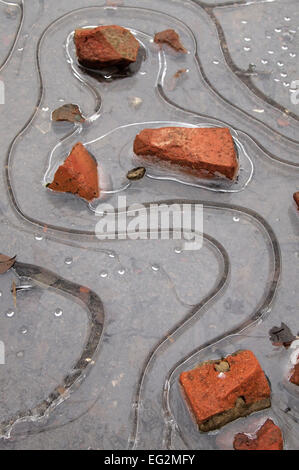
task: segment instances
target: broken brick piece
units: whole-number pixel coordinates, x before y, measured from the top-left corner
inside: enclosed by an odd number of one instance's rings
[[[171,47],[178,52],[183,53],[187,53],[187,51],[183,45],[181,43],[180,38],[178,34],[175,30],[171,29],[168,29],[155,34],[154,38],[154,42],[158,44],[163,44],[163,43],[167,44]]]
[[[239,351],[220,360],[204,362],[194,369],[180,374],[180,380],[187,402],[190,407],[192,412],[201,431],[205,432],[220,428],[221,426],[242,416],[246,416],[255,411],[263,410],[271,405],[270,398],[271,391],[265,375],[257,359],[251,351],[247,350]],[[229,368],[225,373],[218,371],[216,366],[224,362],[228,362]]]
[[[298,210],[299,210],[299,191],[297,192],[295,192],[293,196],[295,202],[296,202]]]
[[[70,154],[62,165],[58,169],[55,174],[53,182],[48,185],[48,188],[58,192],[69,192],[79,196],[89,201],[99,197],[100,194],[98,177],[97,164],[95,160],[86,149],[83,144],[79,142],[73,148]]]
[[[136,62],[139,50],[139,43],[134,36],[129,30],[117,25],[112,25],[108,26],[100,26],[96,28],[76,29],[74,39],[78,59],[81,64],[90,68],[99,69],[110,66],[127,66],[132,63]]]
[[[82,115],[78,106],[79,105],[71,104],[66,104],[62,106],[53,111],[52,116],[52,120],[57,122],[61,121],[72,122],[72,123],[79,122],[85,122],[85,120]]]
[[[280,429],[271,419],[267,419],[265,422],[256,433],[256,435],[251,436],[247,434],[243,433],[239,433],[235,436],[233,446],[235,450],[283,450],[283,438],[282,433]]]
[[[136,136],[134,144],[134,150],[135,154],[143,156],[150,156],[159,161],[173,166],[180,170],[199,177],[225,177],[231,180],[235,178],[238,172],[238,161],[237,154],[229,128],[194,128],[172,127],[164,127],[166,128],[148,129],[144,129]]]

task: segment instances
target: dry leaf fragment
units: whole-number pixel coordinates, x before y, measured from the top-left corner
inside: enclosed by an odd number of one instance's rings
[[[13,298],[14,304],[15,308],[16,307],[17,301],[17,295],[16,297],[17,292],[16,285],[15,281],[12,282],[12,286],[11,290]]]
[[[298,211],[299,209],[299,191],[298,191],[293,194],[293,198],[297,205]]]
[[[16,260],[16,256],[12,257],[7,256],[2,254],[0,254],[0,274],[3,274],[7,272],[14,264]]]
[[[175,51],[186,54],[188,52],[187,51],[183,45],[181,44],[179,35],[176,31],[172,29],[168,29],[155,34],[154,41],[154,42],[158,44],[162,44],[164,43],[168,45],[174,49]]]
[[[85,120],[82,115],[78,105],[72,104],[66,104],[53,111],[52,116],[52,120],[55,121],[63,121],[75,123],[76,122],[85,122]]]
[[[185,69],[179,69],[171,78],[169,82],[169,90],[172,91],[176,88],[177,84],[177,82],[181,79],[183,75],[187,73],[188,70],[184,68]]]
[[[185,68],[181,69],[180,69],[174,74],[174,78],[177,79],[183,74],[187,72],[187,69]]]
[[[292,333],[290,329],[286,324],[282,322],[280,327],[273,327],[269,332],[270,340],[274,346],[283,346],[287,349],[296,338],[296,336]]]

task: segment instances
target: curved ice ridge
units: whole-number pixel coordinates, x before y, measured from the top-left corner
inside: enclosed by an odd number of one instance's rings
[[[182,204],[186,203],[191,204],[195,204],[202,203],[204,208],[217,210],[223,209],[242,214],[248,216],[255,221],[267,236],[271,246],[271,263],[273,270],[270,281],[267,284],[267,288],[262,300],[258,306],[250,315],[246,320],[210,341],[202,345],[173,367],[165,381],[163,393],[163,407],[165,424],[167,429],[165,440],[165,444],[169,449],[171,442],[171,436],[174,428],[179,429],[179,425],[175,422],[169,401],[169,384],[171,379],[177,368],[196,354],[205,349],[233,335],[239,334],[247,329],[256,325],[268,315],[270,307],[274,299],[279,281],[281,269],[281,258],[279,244],[274,232],[271,227],[264,218],[254,211],[243,207],[233,205],[209,202],[184,200],[159,201],[164,204]],[[140,413],[140,405],[142,401],[143,383],[148,369],[155,359],[162,346],[168,343],[169,336],[175,340],[178,335],[183,333],[192,321],[197,321],[200,317],[201,312],[206,308],[211,301],[215,299],[226,284],[229,271],[229,259],[223,247],[216,241],[216,245],[225,260],[224,274],[217,287],[204,299],[177,325],[164,337],[159,342],[150,353],[144,365],[138,385],[135,401],[133,424],[133,430],[129,442],[129,448],[133,449],[137,448],[138,440]]]
[[[51,30],[55,26],[66,18],[83,11],[94,9],[98,10],[104,6],[95,6],[77,9],[67,13],[55,20],[45,29],[38,42],[37,49],[37,66],[40,85],[39,93],[37,103],[34,112],[21,130],[14,138],[9,147],[5,164],[5,172],[7,185],[14,208],[19,215],[28,222],[41,226],[44,224],[23,213],[17,202],[11,183],[10,167],[10,163],[13,153],[14,148],[18,141],[25,133],[32,123],[41,105],[44,93],[43,80],[40,65],[40,61],[41,45],[45,37]],[[211,116],[193,112],[179,105],[172,101],[165,95],[161,81],[165,70],[160,70],[158,80],[156,86],[161,97],[167,104],[185,112],[190,115],[197,116],[206,119],[211,123],[232,128],[228,123],[217,119]],[[240,134],[244,135],[260,149],[262,153],[280,163],[290,165],[288,166],[299,168],[299,163],[292,162],[281,159],[268,151],[253,137],[249,134],[241,130],[235,129]],[[195,59],[202,74],[203,72],[202,67],[197,52],[197,44],[196,39],[192,31],[186,24],[172,16],[158,11],[159,14],[171,19],[172,21],[181,25],[188,31],[193,40],[195,53]],[[100,115],[101,99],[99,94],[95,87],[84,80],[85,85],[92,90],[96,98],[96,106],[94,114],[89,118],[91,121]],[[136,10],[151,13],[158,13],[153,10],[145,8],[128,7],[122,6],[117,8],[133,11]],[[74,136],[74,133],[82,131],[82,126],[75,126],[75,130],[62,139],[61,143]],[[250,119],[257,122],[262,126],[269,129],[279,135],[281,135],[261,121],[256,118],[249,115]],[[49,228],[62,232],[66,232],[66,229],[53,226]],[[290,141],[289,137],[281,136],[285,139]],[[76,79],[82,80],[82,78],[76,75]],[[229,102],[228,105],[235,107]],[[243,109],[238,111],[244,113]],[[209,89],[209,84],[206,85]]]
[[[60,384],[50,393],[48,397],[31,409],[20,411],[9,419],[0,423],[0,438],[9,439],[12,431],[18,423],[31,421],[36,422],[48,416],[54,409],[68,398],[75,387],[79,385],[85,378],[89,370],[92,366],[92,360],[95,360],[103,330],[105,317],[104,310],[101,300],[94,292],[86,288],[82,290],[82,286],[66,280],[51,272],[41,267],[22,263],[16,262],[13,268],[18,276],[28,278],[34,284],[43,286],[75,297],[84,305],[88,312],[89,322],[89,333],[82,354]]]

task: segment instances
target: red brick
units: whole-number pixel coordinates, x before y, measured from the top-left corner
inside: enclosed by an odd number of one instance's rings
[[[232,180],[236,177],[238,170],[238,160],[232,136],[228,128],[194,128],[172,127],[166,127],[155,129],[144,129],[136,136],[134,144],[134,152],[138,155],[144,156],[158,162],[169,164],[185,172],[200,177],[210,177],[221,176]]]
[[[91,29],[77,29],[75,32],[74,41],[76,46],[77,56],[80,63],[91,68],[101,68],[115,65],[122,66],[126,66],[132,63],[136,62],[139,49],[139,43],[129,30],[116,25],[102,26]]]
[[[97,163],[93,157],[88,152],[82,143],[77,143],[73,148],[70,154],[62,165],[58,169],[55,174],[53,182],[47,186],[48,188],[58,192],[69,192],[77,195],[89,201],[99,197],[100,194],[97,167]]]
[[[209,431],[217,428],[241,416],[245,416],[253,412],[270,406],[270,387],[263,371],[257,359],[251,351],[245,350],[228,356],[224,359],[217,361],[211,361],[203,363],[193,370],[181,374],[180,378],[180,382],[183,388],[184,394],[199,427],[203,431]],[[222,364],[229,366],[229,370],[221,373],[219,370],[224,370]]]
[[[265,422],[257,432],[256,435],[251,437],[250,435],[244,433],[240,433],[235,436],[233,445],[235,450],[283,450],[283,438],[282,433],[280,429],[271,419],[267,419]]]

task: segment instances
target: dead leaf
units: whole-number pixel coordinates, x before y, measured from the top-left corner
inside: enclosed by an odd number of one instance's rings
[[[297,205],[298,211],[299,209],[299,191],[298,191],[293,194],[293,198]]]
[[[12,282],[12,286],[11,290],[14,302],[14,306],[16,307],[17,302],[17,298],[16,293],[17,293],[16,289],[16,285],[15,281]]]
[[[16,260],[16,256],[12,257],[12,258],[8,256],[1,254],[0,255],[0,274],[3,274],[7,272],[14,264]]]
[[[286,324],[282,322],[280,327],[273,327],[269,332],[270,340],[274,346],[283,346],[287,349],[296,338],[296,336],[292,333],[290,329]]]
[[[174,49],[175,51],[186,54],[188,52],[187,51],[183,45],[181,44],[179,35],[176,31],[172,29],[168,29],[155,34],[154,41],[155,43],[162,44],[164,43],[168,45]]]
[[[181,69],[179,69],[174,75],[173,77],[176,79],[177,79],[183,74],[187,72],[187,69],[185,68]]]
[[[187,73],[187,69],[179,69],[171,78],[169,81],[168,88],[171,92],[172,91],[176,88],[178,82],[182,77],[183,75]]]
[[[85,120],[82,115],[78,106],[79,105],[71,104],[66,104],[53,111],[52,116],[52,120],[55,121],[63,121],[75,123],[76,122],[85,122]]]

